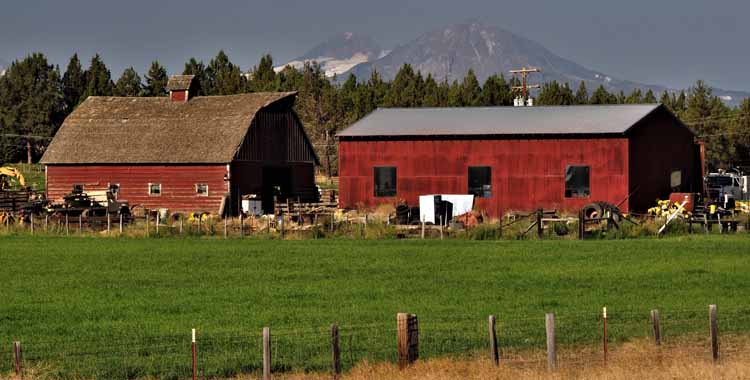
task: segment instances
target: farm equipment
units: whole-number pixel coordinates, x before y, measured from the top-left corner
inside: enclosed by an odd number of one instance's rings
[[[49,204],[45,210],[54,216],[56,215],[91,218],[104,217],[108,215],[117,218],[122,216],[124,222],[129,222],[133,219],[127,202],[119,201],[115,197],[113,192],[109,190],[103,191],[92,191],[87,193],[80,189],[74,188],[72,192],[62,198],[65,201],[61,204]]]
[[[26,186],[25,178],[19,170],[15,168],[9,167],[0,167],[0,191],[5,191],[9,190],[13,187],[11,182],[15,181],[21,188],[25,188]]]

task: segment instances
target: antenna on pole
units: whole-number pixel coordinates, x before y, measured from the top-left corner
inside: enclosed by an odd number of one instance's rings
[[[521,96],[514,101],[514,105],[519,106],[526,106],[524,105],[533,106],[532,100],[528,98],[528,93],[529,89],[539,89],[541,85],[529,85],[527,81],[527,76],[531,73],[540,73],[543,71],[538,68],[529,68],[523,67],[520,69],[512,70],[508,71],[512,74],[520,74],[521,78],[522,84],[521,86],[513,86],[512,89],[521,91]]]

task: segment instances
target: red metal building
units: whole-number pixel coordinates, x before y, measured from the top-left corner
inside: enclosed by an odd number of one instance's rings
[[[173,212],[203,211],[213,213],[237,214],[242,196],[253,194],[262,200],[265,211],[272,210],[274,197],[282,201],[288,197],[312,201],[319,197],[314,181],[314,168],[318,160],[297,116],[292,109],[296,93],[258,93],[224,96],[193,96],[195,85],[192,76],[176,76],[169,81],[170,97],[131,98],[119,97],[89,97],[65,121],[41,159],[46,168],[48,198],[58,202],[76,186],[86,191],[113,189],[120,200],[127,200],[131,206],[142,206],[149,209],[166,208]]]
[[[418,195],[437,194],[476,194],[475,207],[495,216],[511,211],[528,211],[539,208],[573,211],[592,201],[604,201],[618,205],[625,211],[643,211],[674,190],[700,191],[702,174],[699,146],[692,131],[662,105],[618,105],[612,106],[524,107],[380,109],[339,133],[340,206],[349,208],[405,201],[411,205],[418,205]]]

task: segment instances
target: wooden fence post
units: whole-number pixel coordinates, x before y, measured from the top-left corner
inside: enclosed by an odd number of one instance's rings
[[[30,215],[30,231],[33,236],[34,234],[34,217],[32,212]]]
[[[192,350],[192,380],[196,380],[197,374],[197,367],[196,362],[197,364],[196,355],[197,348],[196,345],[196,329],[193,328],[192,331],[191,352]]]
[[[709,305],[709,311],[710,333],[711,337],[712,357],[715,362],[719,360],[719,345],[718,334],[717,311],[717,305]]]
[[[340,349],[339,342],[339,333],[337,324],[332,324],[331,327],[332,358],[332,372],[334,380],[339,380],[341,373]]]
[[[156,222],[155,227],[155,231],[157,236],[159,235],[159,231],[160,227],[159,226],[161,221],[160,217],[160,213],[157,209]]]
[[[119,234],[122,235],[123,233],[123,215],[124,214],[120,213],[119,218]]]
[[[183,233],[183,227],[184,219],[182,215],[180,215],[179,218],[179,233],[181,237]]]
[[[424,239],[425,237],[425,222],[424,218],[422,218],[421,235],[421,239]]]
[[[583,240],[585,237],[585,215],[583,210],[579,210],[578,234],[578,236],[579,240]]]
[[[14,364],[16,376],[19,380],[23,378],[22,370],[23,372],[23,356],[21,342],[16,340],[13,344],[14,358]]]
[[[225,239],[227,238],[228,234],[228,217],[225,216],[224,219],[224,232],[223,234]]]
[[[45,233],[48,233],[48,215],[45,215],[45,221],[44,223]]]
[[[242,211],[240,211],[239,219],[240,229],[240,238],[244,238],[244,216]]]
[[[496,317],[493,315],[489,315],[489,325],[490,347],[490,355],[491,359],[496,366],[500,365],[499,364],[499,354],[497,338],[496,331]]]
[[[148,210],[145,210],[145,229],[146,237],[150,236],[149,235],[149,219]]]
[[[107,218],[107,233],[110,234],[111,232],[111,216],[108,210],[106,214]]]
[[[537,210],[537,234],[539,239],[543,239],[543,231],[544,231],[542,218],[543,220],[543,208],[542,210],[541,208]]]
[[[546,313],[546,326],[547,348],[547,352],[548,370],[555,370],[557,365],[556,347],[555,328],[555,317],[554,313]]]
[[[66,236],[69,236],[69,216],[67,212],[66,211],[65,218],[65,226]]]
[[[271,342],[270,327],[264,327],[262,331],[263,331],[263,380],[271,380],[271,362],[272,358],[271,351]]]
[[[653,327],[653,331],[655,343],[658,346],[662,345],[661,344],[661,340],[660,317],[659,310],[655,309],[651,311],[651,318]]]
[[[419,355],[419,341],[418,337],[419,333],[417,316],[415,314],[401,313],[397,313],[397,323],[398,331],[397,335],[398,359],[400,369],[406,368],[417,360]]]
[[[603,320],[603,345],[604,361],[606,365],[606,363],[608,359],[608,342],[607,321],[608,317],[607,316],[607,311],[606,307],[603,307],[602,318],[603,316],[602,322]]]

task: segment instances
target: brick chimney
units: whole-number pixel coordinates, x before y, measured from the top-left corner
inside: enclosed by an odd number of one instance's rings
[[[194,83],[195,75],[177,75],[171,77],[168,82],[167,89],[168,87],[170,99],[174,102],[187,102],[194,94],[196,92]]]

